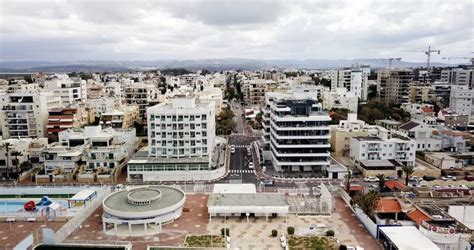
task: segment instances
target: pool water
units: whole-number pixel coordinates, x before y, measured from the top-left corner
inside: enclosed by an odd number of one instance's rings
[[[24,212],[24,208],[23,207],[25,203],[29,201],[30,200],[18,201],[4,200],[0,200],[0,214],[6,213],[23,212]],[[56,202],[60,204],[62,208],[67,208],[68,204],[67,200],[62,200],[52,199],[53,202]],[[40,211],[47,206],[36,206],[36,211]],[[31,199],[36,202],[35,203],[39,202],[39,199]]]

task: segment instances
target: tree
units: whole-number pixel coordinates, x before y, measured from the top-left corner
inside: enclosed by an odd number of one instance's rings
[[[8,180],[10,178],[9,169],[9,152],[11,145],[9,142],[4,142],[6,143],[3,143],[0,147],[5,148],[6,152],[5,157],[6,155],[6,176]]]
[[[402,168],[402,169],[405,174],[405,185],[408,185],[409,180],[411,176],[414,172],[414,170],[413,166],[408,166],[404,165]]]
[[[385,175],[383,174],[379,174],[375,176],[379,179],[378,180],[379,191],[382,192],[383,188],[384,190],[385,184]]]
[[[376,191],[372,190],[367,193],[355,197],[355,202],[363,212],[369,216],[372,216],[376,208],[377,208],[378,202],[380,198],[379,193]]]
[[[346,185],[346,192],[348,193],[350,192],[351,182],[353,178],[352,171],[347,171],[349,172],[345,175],[344,176],[345,181]]]
[[[14,158],[14,162],[13,163],[15,167],[15,170],[17,175],[17,179],[19,179],[19,164],[18,157],[24,155],[21,152],[17,151],[12,151],[11,156],[15,157]]]
[[[23,161],[20,165],[20,172],[22,173],[26,171],[27,171],[33,167],[34,166],[30,163],[32,162],[27,161]]]
[[[276,237],[278,233],[279,232],[275,229],[274,228],[271,232],[271,236],[274,237]]]
[[[334,236],[335,234],[334,230],[330,230],[332,229],[326,231],[326,236]]]
[[[295,231],[295,228],[291,226],[289,227],[287,227],[287,231],[288,235],[293,235]]]

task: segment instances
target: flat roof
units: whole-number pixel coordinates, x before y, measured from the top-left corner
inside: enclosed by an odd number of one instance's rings
[[[208,201],[208,207],[215,206],[264,206],[290,206],[283,194],[261,193],[256,193],[252,194],[248,193],[242,193],[238,194],[210,194]]]
[[[361,160],[360,162],[362,167],[367,169],[380,167],[384,167],[395,168],[396,166],[400,166],[402,165],[395,160],[391,159],[392,160]]]
[[[158,157],[148,156],[148,147],[145,147],[138,151],[137,151],[130,161],[128,161],[128,164],[136,164],[157,163],[180,163],[178,164],[187,163],[210,163],[210,159],[209,156],[201,157],[192,157],[172,158]]]
[[[128,196],[129,192],[136,189],[125,190],[119,191],[111,194],[104,200],[103,205],[109,208],[117,211],[126,212],[142,212],[158,210],[169,207],[176,204],[182,200],[185,196],[184,192],[176,188],[164,186],[147,186],[149,188],[157,190],[161,192],[161,198],[146,205],[135,205],[128,202]],[[141,192],[141,194],[147,195],[148,193]],[[139,189],[144,187],[138,187]],[[147,198],[146,196],[141,198]]]
[[[360,141],[382,141],[382,139],[378,137],[372,136],[353,136],[355,137],[351,137],[353,138]]]
[[[213,193],[219,194],[228,194],[235,193],[233,194],[244,193],[256,193],[256,189],[255,185],[250,183],[244,184],[223,184],[217,183],[219,184],[214,184]]]
[[[412,226],[387,226],[385,227],[380,227],[380,229],[387,238],[400,250],[436,250],[440,248],[428,238],[421,233],[416,227]]]
[[[87,199],[91,196],[97,192],[94,190],[84,189],[86,190],[82,190],[74,195],[74,196],[69,199],[70,200],[79,201],[83,201]]]

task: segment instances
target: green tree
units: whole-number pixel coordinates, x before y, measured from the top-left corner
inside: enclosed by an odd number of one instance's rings
[[[23,161],[20,165],[20,172],[22,173],[31,169],[34,166],[30,163],[32,162],[27,161]]]
[[[411,176],[414,172],[414,170],[413,166],[408,166],[404,165],[402,168],[403,171],[405,175],[405,185],[408,185],[409,180]]]
[[[356,196],[355,198],[355,202],[363,212],[369,216],[372,216],[376,208],[377,208],[378,202],[380,198],[379,193],[376,191],[372,190],[368,192],[368,193]]]
[[[345,176],[344,174],[344,178],[346,186],[346,192],[348,193],[350,192],[351,182],[353,178],[352,171],[348,171],[348,172]]]
[[[12,151],[10,155],[14,157],[13,165],[14,163],[16,174],[17,174],[17,178],[18,180],[20,176],[19,173],[19,162],[18,157],[23,155],[21,152],[17,151]]]
[[[5,155],[6,157],[6,177],[9,181],[10,178],[9,165],[9,152],[11,148],[11,144],[8,142],[4,142],[0,147],[5,149],[6,153]]]
[[[378,174],[375,176],[379,179],[378,180],[379,191],[382,192],[382,191],[385,187],[385,175],[383,174]]]

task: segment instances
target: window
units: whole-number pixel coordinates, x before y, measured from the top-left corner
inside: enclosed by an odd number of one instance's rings
[[[207,117],[205,114],[203,114],[201,119],[204,121],[208,118]]]
[[[190,124],[190,129],[195,129],[195,124]]]
[[[202,123],[202,129],[206,129],[207,128],[207,124],[206,123]]]
[[[194,121],[195,119],[194,115],[191,115],[189,119],[190,121]]]

